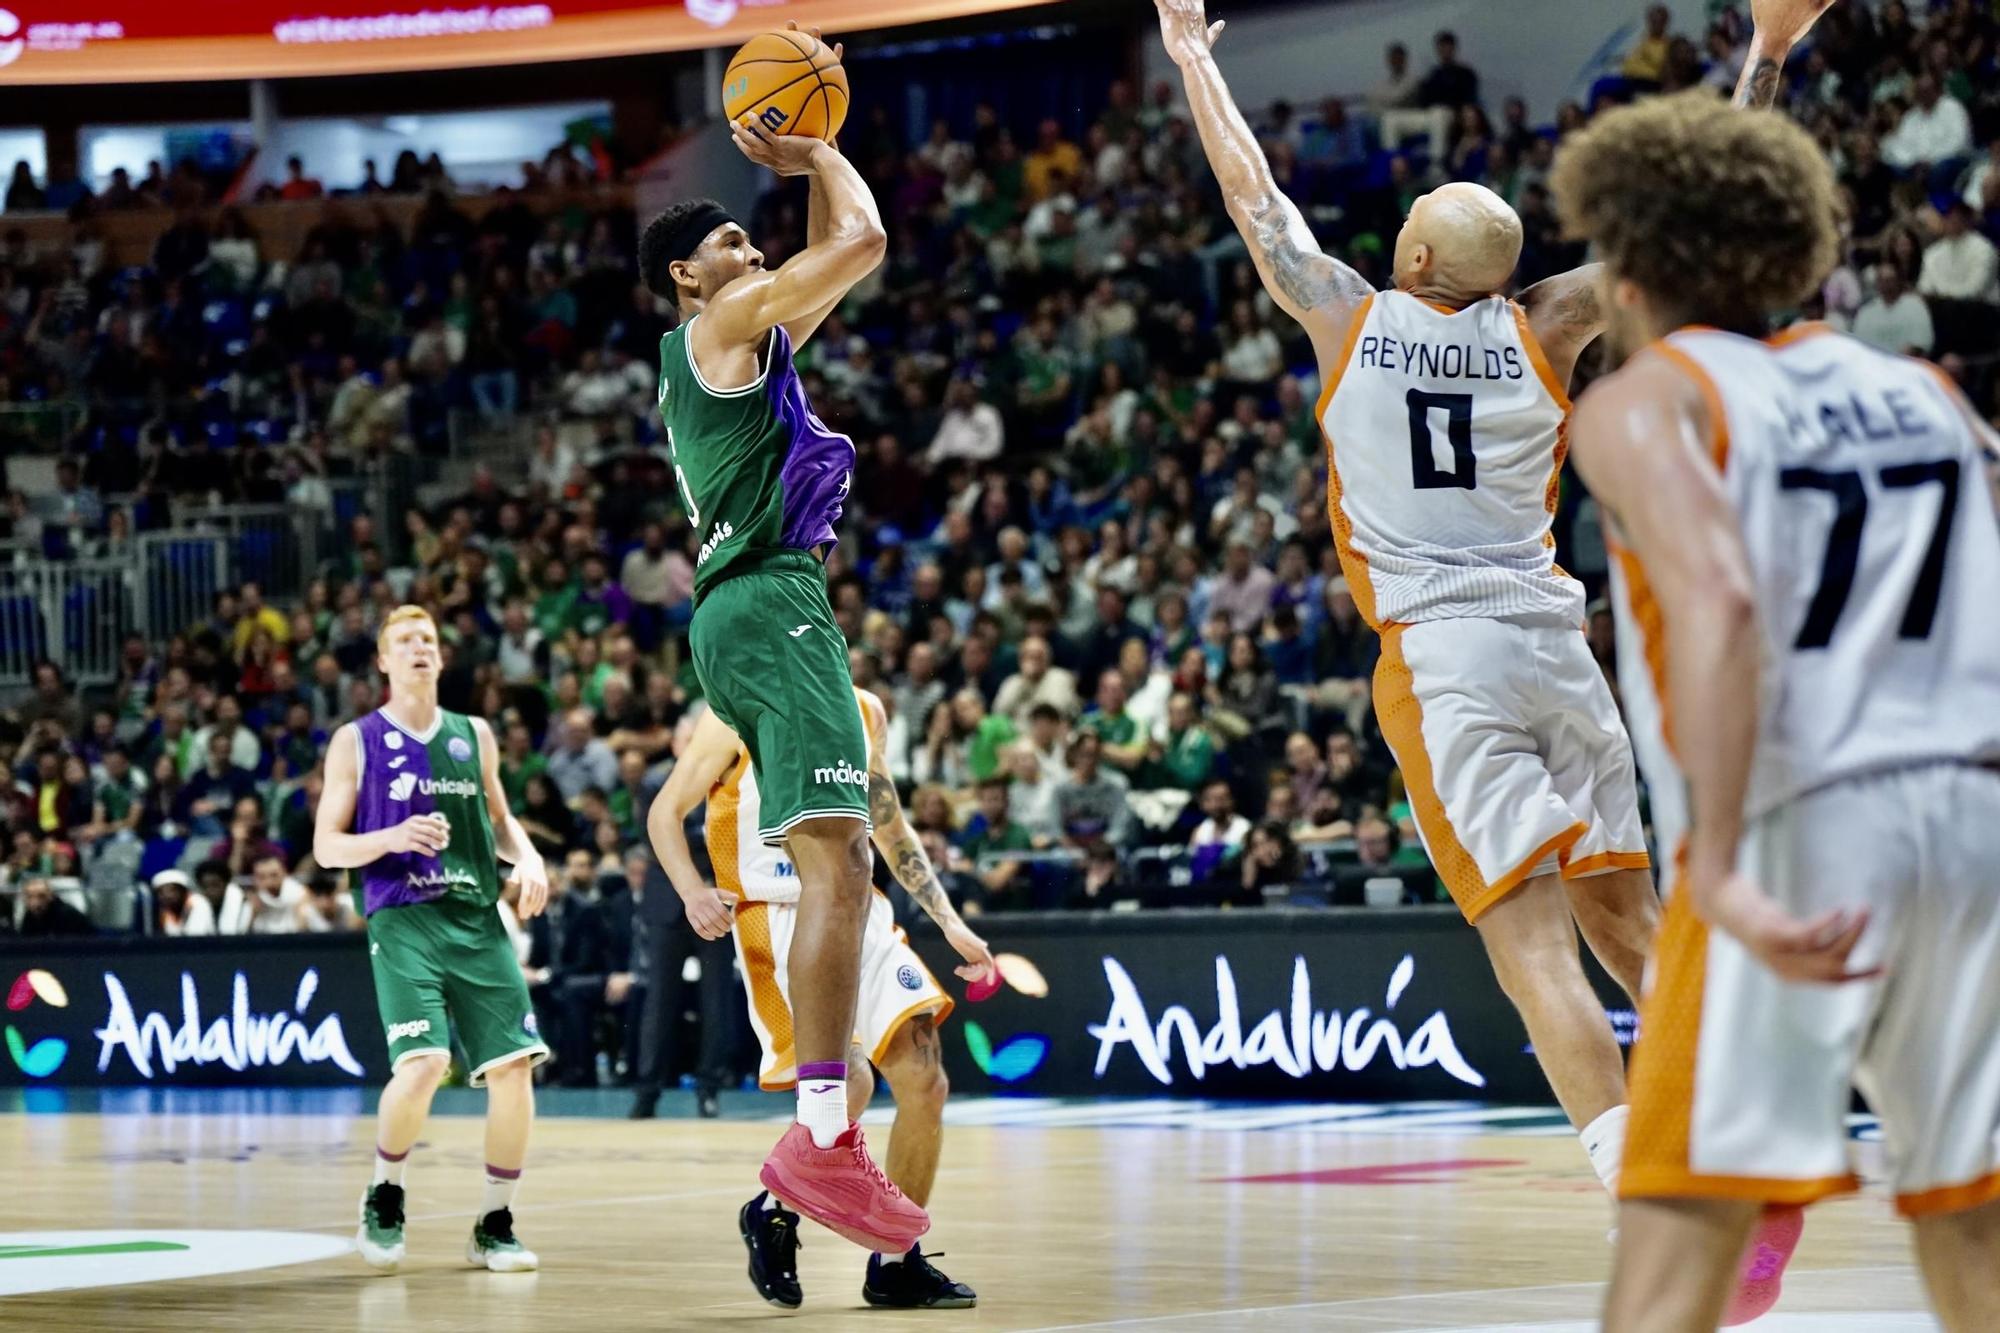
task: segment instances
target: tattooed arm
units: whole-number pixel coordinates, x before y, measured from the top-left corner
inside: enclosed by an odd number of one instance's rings
[[[1230,214],[1272,299],[1310,333],[1322,364],[1330,364],[1342,348],[1350,319],[1374,290],[1360,274],[1322,251],[1300,211],[1281,192],[1252,130],[1239,112],[1209,50],[1224,25],[1207,25],[1202,0],[1156,0],[1167,54],[1181,67],[1193,117]]]
[[[996,966],[984,941],[968,927],[950,900],[915,831],[902,810],[893,779],[886,770],[887,719],[873,695],[861,694],[863,714],[870,734],[869,801],[873,843],[888,864],[896,880],[937,926],[966,963],[956,970],[967,981],[980,980]]]
[[[1603,265],[1591,264],[1546,279],[1522,292],[1517,301],[1527,313],[1531,330],[1550,364],[1558,383],[1567,388],[1579,355],[1604,329],[1601,289]]]
[[[1752,0],[1753,35],[1733,101],[1737,107],[1766,110],[1775,104],[1786,56],[1834,0]]]

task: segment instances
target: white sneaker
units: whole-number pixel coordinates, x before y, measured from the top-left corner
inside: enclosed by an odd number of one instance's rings
[[[514,1235],[511,1210],[503,1208],[492,1212],[476,1222],[466,1250],[466,1259],[470,1265],[494,1272],[508,1273],[536,1271],[539,1266],[538,1256],[521,1244]]]

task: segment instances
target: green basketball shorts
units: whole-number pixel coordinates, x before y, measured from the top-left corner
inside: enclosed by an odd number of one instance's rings
[[[450,1035],[455,1033],[469,1061],[471,1086],[483,1086],[487,1070],[525,1056],[538,1065],[549,1058],[549,1049],[540,1036],[522,972],[497,909],[448,900],[378,909],[367,921],[373,977],[393,1068],[407,1058],[420,1053],[450,1054]]]
[[[821,566],[806,552],[771,552],[751,568],[712,586],[695,610],[690,628],[692,655],[707,701],[743,741],[753,763],[760,804],[757,831],[767,845],[781,845],[788,831],[805,820],[828,816],[868,820],[868,742],[849,672],[847,645],[834,619]]]

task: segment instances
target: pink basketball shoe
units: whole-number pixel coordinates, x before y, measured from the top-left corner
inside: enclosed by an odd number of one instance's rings
[[[1803,1228],[1803,1210],[1798,1206],[1773,1206],[1765,1207],[1746,1252],[1738,1283],[1722,1322],[1724,1327],[1734,1327],[1758,1319],[1774,1306],[1781,1293],[1783,1275],[1801,1237]]]
[[[887,1254],[904,1254],[930,1227],[926,1211],[903,1195],[870,1158],[859,1126],[851,1124],[830,1149],[817,1148],[806,1126],[793,1122],[760,1171],[760,1181],[769,1191],[801,1213],[864,1248]]]

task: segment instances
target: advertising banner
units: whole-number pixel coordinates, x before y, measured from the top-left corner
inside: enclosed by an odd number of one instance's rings
[[[178,941],[11,943],[0,951],[0,982],[6,989],[0,1086],[355,1086],[385,1082],[388,1064],[363,937],[333,940],[275,937]]]
[[[240,0],[234,3],[175,5],[149,0],[0,0],[0,84],[174,81],[368,73],[590,58],[736,45],[759,32],[782,28],[789,19],[848,39],[865,30],[1038,5],[1049,0],[584,0]]]
[[[1059,1096],[1122,1094],[1223,1099],[1553,1101],[1518,1018],[1496,982],[1478,936],[1452,908],[1399,911],[1339,910],[979,918],[974,924],[1004,961],[1009,982],[989,1001],[959,1004],[943,1032],[948,1073],[956,1090]],[[1621,1042],[1629,1044],[1637,1021],[1622,993],[1593,966],[1590,973]],[[911,937],[941,978],[960,960],[920,925]]]

